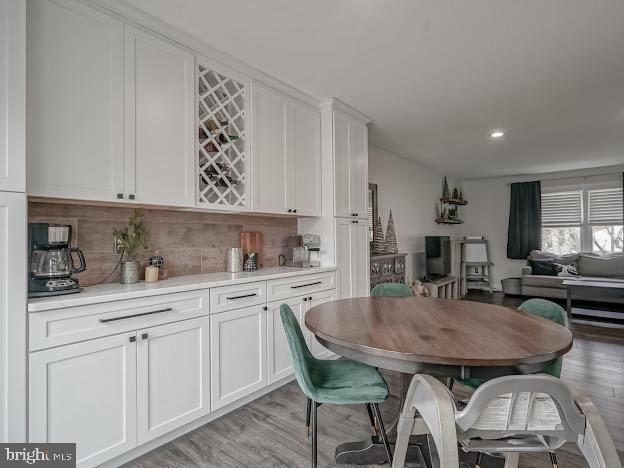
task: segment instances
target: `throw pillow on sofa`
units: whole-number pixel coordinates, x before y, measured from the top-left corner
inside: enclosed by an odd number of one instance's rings
[[[574,277],[579,276],[577,269],[574,265],[565,264],[561,264],[553,262],[554,267],[557,272],[557,276],[564,277]]]
[[[537,260],[529,259],[528,262],[531,269],[533,275],[556,276],[558,272],[552,259],[543,259]]]

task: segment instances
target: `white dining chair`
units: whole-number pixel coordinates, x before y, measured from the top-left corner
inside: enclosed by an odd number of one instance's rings
[[[483,454],[497,454],[505,457],[505,468],[517,468],[520,452],[549,452],[553,466],[557,468],[555,450],[567,442],[575,442],[591,468],[622,468],[617,452],[601,417],[589,398],[562,381],[549,375],[533,375],[500,377],[486,382],[475,391],[465,408],[458,412],[451,392],[439,381],[430,375],[415,375],[412,379],[398,423],[393,468],[403,467],[409,439],[412,434],[428,433],[430,453],[433,468],[459,468],[458,447],[465,452],[477,452],[477,467]]]

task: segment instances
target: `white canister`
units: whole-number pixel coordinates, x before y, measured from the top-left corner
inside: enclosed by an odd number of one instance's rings
[[[232,273],[239,272],[243,271],[243,249],[238,247],[229,248],[227,252],[227,271]]]

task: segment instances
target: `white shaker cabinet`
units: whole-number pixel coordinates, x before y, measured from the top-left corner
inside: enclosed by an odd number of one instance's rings
[[[266,373],[267,353],[267,317],[266,306],[259,305],[210,315],[210,333],[211,409],[215,410],[254,392],[264,387],[268,382]]]
[[[254,211],[270,213],[285,214],[292,211],[293,207],[289,206],[288,179],[291,175],[288,161],[290,150],[290,98],[283,94],[270,88],[256,83],[252,83],[252,161],[253,187],[252,206]]]
[[[155,36],[126,25],[124,40],[125,143],[124,199],[134,200],[139,203],[180,206],[195,206],[194,165],[194,56],[183,49]]]
[[[298,215],[321,216],[321,164],[320,131],[320,113],[318,109],[294,100],[292,107],[292,133],[293,137],[291,171],[292,175],[288,179],[290,183],[291,204]]]
[[[338,299],[342,299],[354,297],[364,297],[369,295],[369,258],[368,235],[368,225],[366,221],[356,219],[336,218],[336,254],[338,282]]]
[[[321,163],[320,140],[320,114],[318,109],[291,98],[277,91],[257,83],[252,83],[252,139],[253,210],[258,212],[312,216],[321,216]]]
[[[268,339],[268,382],[271,383],[275,382],[294,373],[291,350],[283,326],[280,313],[280,306],[284,303],[290,306],[306,337],[304,322],[305,313],[308,309],[308,298],[300,296],[295,298],[282,301],[273,302],[268,304],[268,331],[267,335]]]
[[[25,111],[26,47],[25,2],[17,2],[13,0],[0,0],[0,67],[0,190],[5,191],[25,192],[25,163],[24,159],[25,131]]]
[[[308,310],[311,308],[324,303],[336,300],[336,289],[310,294],[308,302]],[[309,348],[314,357],[319,358],[327,358],[333,355],[333,352],[332,352],[320,344],[312,332],[308,331]],[[304,327],[303,320],[302,321],[302,328]]]
[[[108,201],[116,200],[116,194],[123,192],[124,85],[123,80],[123,24],[107,15],[74,0],[28,0],[27,5],[27,57],[28,65],[27,88],[27,190],[29,195]]]
[[[136,373],[137,369],[135,333],[127,333],[31,353],[30,358],[30,373],[29,442],[75,442],[77,446],[77,463],[78,467],[98,465],[137,446],[136,427]]]
[[[368,134],[366,124],[339,111],[334,111],[333,117],[335,172],[335,216],[367,219],[368,167]]]
[[[138,331],[137,409],[138,413],[138,443],[142,444],[196,419],[208,413],[210,409],[209,360],[209,317],[203,317]]]

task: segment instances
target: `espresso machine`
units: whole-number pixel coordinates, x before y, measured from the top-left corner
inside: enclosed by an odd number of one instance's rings
[[[71,242],[72,227],[68,225],[41,223],[29,223],[28,228],[29,254],[29,272],[28,297],[40,297],[76,293],[82,290],[77,279],[72,278],[72,275],[83,271],[87,268],[82,250],[70,246]],[[75,267],[73,254],[76,254],[80,262],[79,266]]]
[[[288,236],[286,248],[283,255],[280,256],[280,264],[286,266],[304,268],[320,266],[320,236],[315,234],[305,234],[301,235],[297,234]]]

